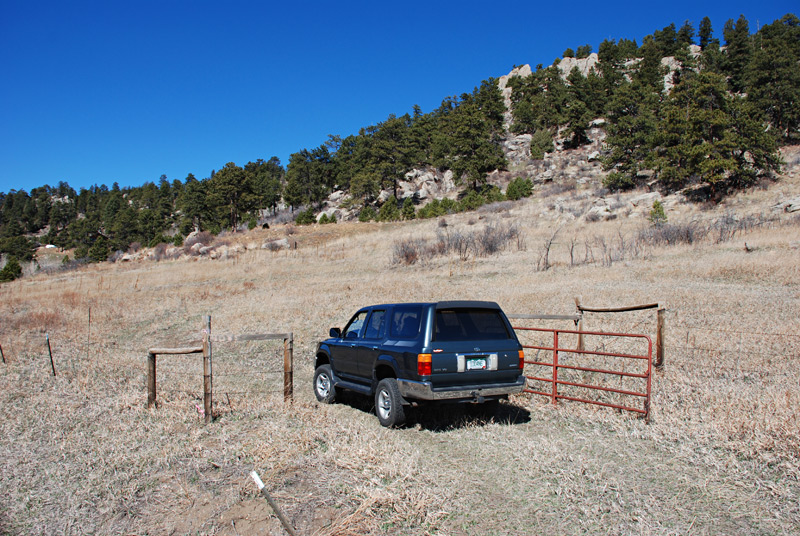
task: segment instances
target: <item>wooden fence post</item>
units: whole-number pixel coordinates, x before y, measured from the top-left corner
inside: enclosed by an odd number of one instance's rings
[[[284,400],[291,402],[293,399],[293,333],[289,333],[287,338],[284,339]]]
[[[7,364],[2,348],[2,345],[0,345],[0,356],[2,356],[2,358],[3,364]]]
[[[210,423],[212,419],[212,354],[211,331],[211,315],[206,316],[206,327],[203,338],[203,355],[204,377],[204,406],[205,422]]]
[[[657,310],[657,326],[656,349],[656,357],[653,365],[660,368],[664,366],[664,346],[665,324],[665,308],[661,308]]]
[[[53,357],[51,347],[49,336],[49,334],[46,334],[46,340],[52,369],[52,373],[55,378],[56,374],[56,369],[55,369]]]
[[[154,407],[156,400],[156,353],[148,353],[148,375],[147,379],[148,391],[148,398],[147,407],[149,408]]]

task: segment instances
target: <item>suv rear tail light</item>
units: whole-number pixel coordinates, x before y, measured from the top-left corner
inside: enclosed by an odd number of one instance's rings
[[[432,354],[418,354],[417,363],[417,374],[421,376],[432,375]]]
[[[524,350],[519,350],[519,369],[522,370],[524,369]]]

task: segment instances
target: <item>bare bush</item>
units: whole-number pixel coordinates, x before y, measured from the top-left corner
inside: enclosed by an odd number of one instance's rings
[[[708,229],[695,222],[690,222],[686,223],[673,224],[667,223],[649,227],[642,229],[638,234],[639,240],[652,245],[665,245],[692,244],[704,238],[708,234]]]
[[[478,212],[489,213],[498,213],[507,212],[511,210],[514,205],[514,201],[501,201],[483,205],[477,209]]]
[[[168,246],[164,243],[160,243],[153,248],[152,260],[159,261],[167,259],[167,250]]]
[[[393,252],[393,264],[413,264],[431,257],[455,254],[462,260],[466,260],[472,257],[484,257],[495,254],[504,249],[511,243],[515,243],[518,250],[524,250],[524,239],[517,225],[490,224],[482,229],[474,231],[448,230],[438,229],[435,239],[431,241],[415,238],[403,239],[395,242]]]
[[[423,260],[423,253],[425,249],[423,241],[415,238],[407,238],[396,241],[393,248],[393,264],[400,264],[411,265]]]

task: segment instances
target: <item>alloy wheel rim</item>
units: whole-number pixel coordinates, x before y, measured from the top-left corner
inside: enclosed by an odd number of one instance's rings
[[[317,391],[320,395],[324,397],[328,395],[330,388],[330,381],[326,374],[321,374],[317,377],[316,388],[317,386]]]
[[[379,394],[378,401],[378,410],[382,419],[387,419],[391,411],[391,400],[385,390],[381,390]]]

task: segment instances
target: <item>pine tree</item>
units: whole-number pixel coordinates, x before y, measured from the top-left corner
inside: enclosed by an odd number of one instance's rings
[[[726,22],[724,30],[724,36],[726,43],[726,50],[723,65],[724,72],[728,75],[731,90],[738,93],[745,91],[747,70],[752,52],[752,41],[747,20],[742,14],[734,25],[732,19]]]
[[[652,164],[651,153],[657,129],[658,103],[658,96],[651,87],[636,82],[624,83],[618,90],[609,104],[608,122],[608,136],[606,140],[610,150],[608,155],[603,159],[604,169],[611,172],[604,181],[605,186],[614,190],[631,188],[636,185],[636,176],[640,170],[649,168]]]
[[[701,20],[699,27],[699,45],[701,50],[705,50],[712,42],[713,38],[713,33],[712,24],[710,18],[707,16]]]

